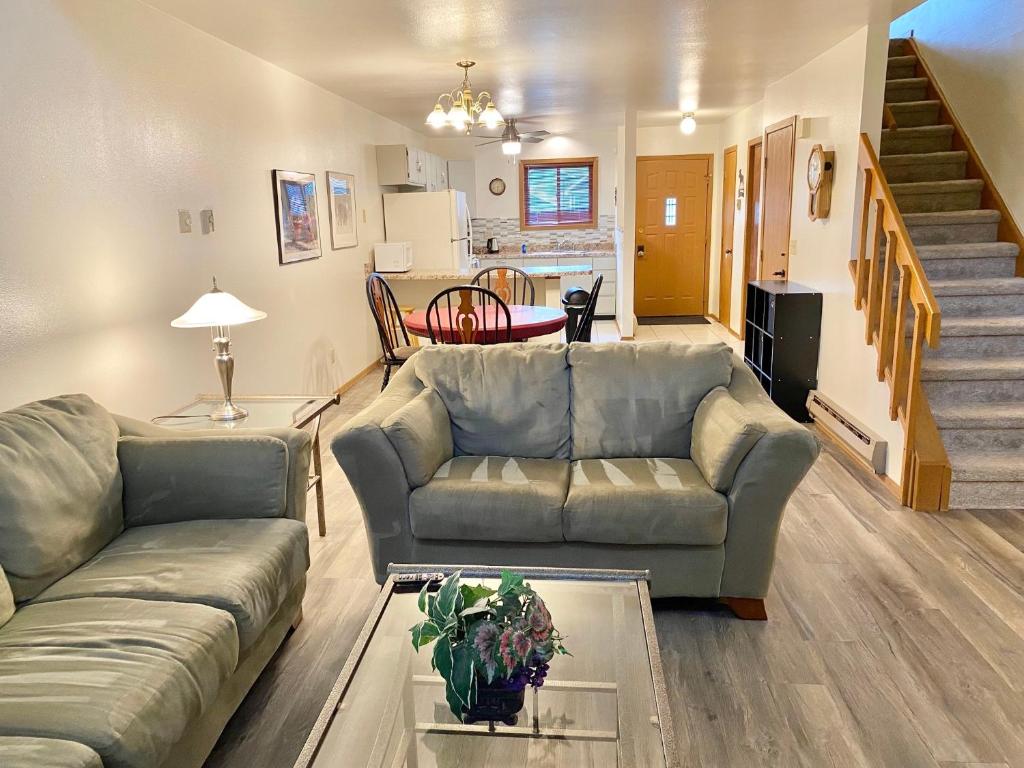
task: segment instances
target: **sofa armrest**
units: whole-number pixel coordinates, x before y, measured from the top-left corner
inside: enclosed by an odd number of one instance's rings
[[[169,440],[183,440],[199,438],[218,440],[242,437],[263,437],[272,438],[284,444],[286,452],[287,485],[285,495],[285,504],[282,516],[301,521],[305,521],[309,472],[312,444],[312,437],[307,431],[290,428],[234,429],[229,433],[219,429],[201,430],[184,432],[119,415],[113,415],[123,437],[159,438]],[[225,451],[230,451],[232,446],[219,443]]]
[[[414,399],[424,388],[411,365],[404,365],[374,402],[344,425],[331,441],[331,450],[348,478],[361,508],[375,576],[379,584],[387,578],[386,568],[389,562],[402,562],[410,549],[412,537],[408,513],[408,502],[412,488],[399,455],[381,426],[393,414]]]
[[[770,582],[778,533],[785,507],[792,493],[813,464],[820,450],[820,443],[812,432],[789,417],[770,400],[746,366],[736,358],[729,392],[765,430],[765,434],[759,439],[740,464],[728,494],[729,516],[725,547],[725,562],[720,592],[721,596],[763,598],[767,593]]]

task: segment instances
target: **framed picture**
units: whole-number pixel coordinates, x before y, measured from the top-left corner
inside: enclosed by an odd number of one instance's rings
[[[278,170],[272,172],[273,178],[279,257],[281,265],[318,258],[322,255],[320,242],[315,178],[313,174]]]
[[[327,171],[327,180],[332,246],[334,250],[353,247],[358,244],[356,220],[355,185],[355,176],[350,174]]]

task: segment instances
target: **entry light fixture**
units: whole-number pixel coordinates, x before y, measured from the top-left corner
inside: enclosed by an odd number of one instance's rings
[[[471,60],[461,60],[456,65],[464,70],[463,85],[449,93],[444,93],[439,96],[433,109],[426,118],[426,124],[436,129],[449,125],[460,132],[469,132],[475,123],[493,130],[505,122],[492,97],[489,92],[483,91],[474,96],[468,75],[468,70],[476,64]],[[448,112],[442,105],[445,101],[448,105]]]
[[[685,113],[679,125],[680,131],[685,135],[690,135],[694,133],[697,127],[697,125],[694,114],[692,113]]]

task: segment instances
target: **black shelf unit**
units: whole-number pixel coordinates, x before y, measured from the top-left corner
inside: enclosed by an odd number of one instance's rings
[[[758,378],[762,386],[776,404],[796,421],[806,422],[810,420],[806,407],[808,391],[817,387],[817,370],[820,340],[822,294],[810,288],[786,281],[753,281],[747,284],[744,349],[744,361]]]

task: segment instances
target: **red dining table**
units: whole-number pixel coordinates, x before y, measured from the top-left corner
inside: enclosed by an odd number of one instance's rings
[[[521,341],[559,331],[566,325],[567,316],[564,311],[552,307],[509,304],[513,341]],[[476,343],[493,343],[505,338],[505,323],[504,312],[496,315],[497,307],[493,305],[473,307],[476,313],[483,320],[482,313],[487,311],[486,338],[476,338]],[[425,310],[417,310],[404,317],[408,332],[417,336],[429,338]],[[448,313],[441,311],[439,334],[442,339],[451,339],[458,331],[453,331]],[[483,331],[477,331],[477,337],[484,336]]]

